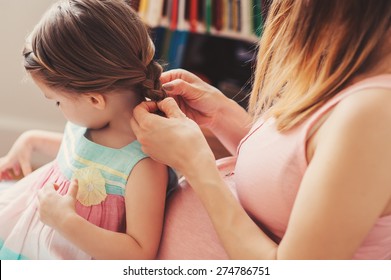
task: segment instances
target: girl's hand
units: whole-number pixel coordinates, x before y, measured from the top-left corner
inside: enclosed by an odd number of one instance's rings
[[[220,108],[224,106],[223,104],[230,100],[216,88],[208,84],[195,75],[182,69],[175,69],[162,73],[161,80],[164,89],[168,95],[174,98],[182,111],[185,115],[193,120],[198,124],[209,128],[213,126],[214,121],[218,116]]]
[[[57,230],[61,229],[62,225],[66,220],[68,216],[76,214],[75,205],[76,201],[76,197],[78,189],[78,184],[77,180],[72,180],[69,187],[67,194],[63,196],[57,192],[58,186],[52,183],[47,183],[38,193],[38,210],[41,221],[45,224]]]
[[[1,158],[0,159],[0,180],[7,180],[14,178],[14,177],[25,176],[32,172],[31,161],[31,155],[33,150],[32,131],[27,131],[20,135],[11,148],[7,155]]]
[[[150,102],[143,102],[134,109],[131,124],[133,130],[145,153],[151,156],[155,160],[174,168],[186,176],[187,173],[199,167],[206,160],[214,164],[215,160],[213,154],[206,141],[200,129],[196,123],[185,116],[178,106],[174,99],[169,97],[158,103]],[[154,113],[159,110],[166,114],[165,118]]]

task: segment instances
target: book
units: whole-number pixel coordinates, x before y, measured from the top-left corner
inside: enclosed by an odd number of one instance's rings
[[[172,0],[164,0],[163,10],[162,12],[162,16],[160,22],[160,26],[165,27],[169,27],[170,23],[171,14],[172,6]]]
[[[156,27],[161,24],[160,23],[163,13],[163,8],[164,0],[154,0],[153,3],[153,4],[150,2],[145,13],[145,23],[152,28]]]
[[[252,0],[253,4],[253,32],[259,37],[261,36],[263,27],[262,15],[261,0]]]
[[[189,16],[190,28],[190,32],[195,32],[199,29],[197,27],[198,25],[198,5],[197,1],[199,0],[190,0],[189,9]]]
[[[206,33],[210,33],[212,24],[212,0],[205,0],[205,21]]]
[[[140,10],[139,9],[140,0],[131,0],[130,2],[130,6],[136,11]]]
[[[187,19],[186,18],[186,12],[185,14],[186,8],[186,0],[178,0],[178,7],[177,26],[177,30],[188,30],[189,28],[189,23]]]
[[[213,13],[212,19],[213,23],[213,25],[216,31],[221,31],[223,28],[223,0],[214,0],[213,3],[212,9]]]
[[[170,25],[169,25],[171,30],[175,30],[177,28],[178,18],[178,10],[179,0],[172,0],[171,12],[170,17]]]
[[[139,2],[138,13],[141,19],[145,22],[146,16],[148,5],[148,0],[140,0]]]
[[[242,1],[241,2],[241,32],[243,36],[251,36],[253,27],[253,25],[251,17],[251,6],[250,4],[251,0],[244,0]]]
[[[172,32],[169,49],[168,58],[168,68],[171,69],[181,68],[186,45],[189,32],[184,30],[176,30]]]

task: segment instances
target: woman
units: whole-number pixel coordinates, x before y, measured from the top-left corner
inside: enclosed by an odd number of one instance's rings
[[[145,152],[158,161],[173,167],[185,176],[189,185],[179,191],[168,206],[160,254],[161,258],[198,258],[190,252],[197,249],[202,258],[271,259],[391,259],[391,253],[391,138],[391,28],[391,2],[387,0],[369,1],[364,0],[328,1],[304,0],[276,0],[272,3],[261,41],[248,115],[237,105],[190,73],[180,70],[165,73],[162,78],[167,94],[176,99],[168,98],[158,103],[146,102],[136,107],[131,121],[132,127]],[[208,126],[235,156],[236,162],[233,172],[224,177],[217,167],[212,153],[197,125]],[[165,113],[166,118],[153,113],[159,110]],[[228,187],[234,181],[237,194]]]
[[[308,1],[274,1],[260,45],[258,63],[250,105],[250,112],[255,122],[247,137],[249,118],[233,104],[189,74],[178,71],[164,75],[167,93],[177,97],[178,105],[191,120],[187,119],[172,100],[168,99],[156,105],[152,103],[140,105],[134,112],[133,128],[145,151],[155,159],[177,168],[183,174],[206,209],[222,244],[229,257],[251,259],[340,259],[361,258],[372,259],[391,258],[391,176],[388,170],[391,163],[391,116],[389,108],[391,103],[391,47],[390,34],[391,1]],[[195,123],[209,127],[237,156],[234,178],[239,198],[237,202],[218,173],[212,154]],[[148,113],[158,108],[167,115],[167,120]]]

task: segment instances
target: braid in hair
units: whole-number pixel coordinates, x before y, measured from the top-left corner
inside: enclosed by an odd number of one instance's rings
[[[163,70],[160,64],[153,60],[147,65],[146,70],[146,78],[142,83],[142,90],[145,97],[150,99],[154,101],[158,101],[162,100],[167,96],[161,84],[160,79],[161,74]]]

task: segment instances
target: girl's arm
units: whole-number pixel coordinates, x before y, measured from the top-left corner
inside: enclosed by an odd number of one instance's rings
[[[56,156],[60,146],[63,134],[59,133],[39,130],[30,130],[21,134],[15,142],[6,156],[0,158],[0,179],[7,179],[13,176],[27,175],[32,172],[31,161],[32,152],[37,152],[52,158]]]
[[[162,230],[166,192],[168,177],[167,167],[148,158],[140,161],[133,169],[131,173],[127,184],[125,196],[126,212],[126,233],[120,233],[106,230],[92,224],[75,213],[75,207],[77,188],[75,182],[72,182],[70,189],[66,197],[62,197],[51,188],[45,187],[39,196],[40,200],[40,214],[41,220],[61,233],[64,237],[91,256],[96,259],[153,259],[156,255],[160,240]]]
[[[27,132],[28,137],[30,143],[27,143],[31,146],[32,150],[42,154],[50,157],[54,159],[58,153],[61,142],[63,137],[63,133],[52,132],[40,130],[32,130]]]

